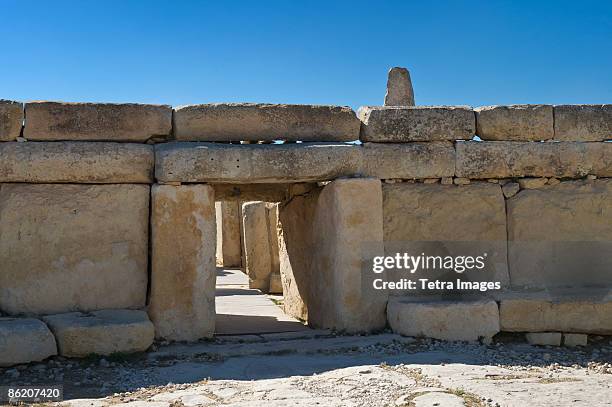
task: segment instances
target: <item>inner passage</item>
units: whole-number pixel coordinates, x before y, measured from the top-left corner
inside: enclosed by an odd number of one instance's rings
[[[303,331],[309,329],[303,322],[288,315],[283,312],[283,290],[279,263],[278,224],[278,204],[258,201],[247,202],[227,201],[216,201],[217,239],[216,314],[215,335],[259,334]]]

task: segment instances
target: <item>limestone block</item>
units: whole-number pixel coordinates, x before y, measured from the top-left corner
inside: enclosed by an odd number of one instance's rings
[[[593,286],[608,287],[612,286],[612,260],[609,255],[612,251],[612,223],[609,218],[612,211],[612,180],[599,179],[592,181],[577,181],[565,182],[552,186],[545,186],[537,190],[526,190],[507,200],[510,278],[513,286],[518,287],[540,288]]]
[[[455,171],[455,153],[453,145],[449,142],[431,142],[427,143],[384,144],[370,143],[365,143],[362,148],[363,152],[363,175],[382,179],[401,178],[405,179],[418,178],[440,178],[453,176]]]
[[[48,184],[3,184],[0,190],[0,309],[11,314],[40,314],[59,313],[77,310],[87,311],[111,308],[142,308],[145,304],[147,286],[149,185],[70,185]]]
[[[13,141],[20,136],[23,120],[23,104],[18,102],[5,100],[0,99],[0,141]]]
[[[221,254],[222,260],[221,264],[225,267],[242,267],[242,251],[240,223],[241,212],[240,203],[236,201],[222,201],[220,204],[220,218],[218,215],[217,221],[221,226],[220,235],[217,237],[221,244]]]
[[[278,294],[282,295],[283,293],[282,283],[281,276],[280,272],[275,272],[270,275],[269,289],[269,293],[274,294]]]
[[[281,263],[286,309],[299,309],[299,302],[293,305],[287,303],[297,292],[307,309],[309,325],[319,328],[326,328],[356,332],[370,331],[382,328],[386,325],[385,313],[387,293],[383,291],[376,291],[363,284],[363,277],[371,265],[371,255],[382,255],[382,201],[380,180],[371,179],[340,179],[330,183],[318,191],[304,196],[298,196],[280,209],[280,222],[282,226]],[[289,276],[292,280],[286,281]]]
[[[529,343],[533,345],[539,345],[560,346],[562,337],[561,333],[555,332],[537,332],[533,333],[527,333],[526,338]]]
[[[65,357],[84,357],[92,354],[103,355],[110,355],[114,353],[128,353],[145,351],[153,343],[154,335],[154,328],[145,311],[135,310],[115,309],[117,310],[102,310],[89,313],[76,312],[52,315],[42,317],[49,326],[57,339],[59,354]]]
[[[30,102],[25,105],[26,118],[24,132],[24,137],[29,140],[44,140],[123,141],[144,142],[151,138],[165,138],[170,134],[172,126],[172,110],[170,106],[163,105],[93,103],[35,102]]]
[[[184,143],[169,143],[156,145],[156,178],[163,182],[190,182],[255,183],[271,183],[323,181],[358,174],[361,162],[361,150],[359,146],[349,144],[329,143],[257,144],[240,145],[205,143]]]
[[[415,104],[413,89],[409,71],[405,68],[399,67],[394,67],[389,70],[388,76],[387,87],[384,103],[385,106],[414,106]]]
[[[456,176],[481,179],[486,178],[539,177],[579,178],[591,174],[601,177],[612,177],[612,143],[554,142],[528,142],[492,141],[490,142],[456,142]]]
[[[388,321],[393,332],[408,336],[422,336],[444,340],[475,341],[479,339],[490,339],[500,331],[499,310],[496,302],[492,300],[474,301],[418,301],[408,297],[397,297],[389,300],[387,309]]]
[[[563,342],[564,346],[572,347],[579,346],[586,346],[588,341],[588,336],[585,334],[574,334],[564,333],[563,336]]]
[[[155,326],[156,337],[172,340],[183,340],[192,341],[213,335],[215,320],[215,259],[216,229],[213,187],[206,185],[154,185],[152,189],[151,240],[151,285],[149,303],[149,315]]]
[[[605,105],[559,105],[554,107],[555,123],[555,140],[564,141],[597,141],[612,140],[612,103]]]
[[[507,106],[487,106],[474,109],[476,116],[476,134],[483,140],[533,141],[550,140],[554,138],[553,119],[553,107],[550,105],[511,105]]]
[[[57,354],[57,348],[55,339],[51,332],[43,322],[37,319],[23,318],[0,318],[0,367],[4,367],[38,361],[41,361],[49,357]]]
[[[502,186],[502,191],[504,195],[506,198],[510,198],[515,195],[520,191],[520,184],[515,182],[511,182]]]
[[[141,144],[118,143],[62,142],[7,142],[0,144],[0,182],[57,183],[148,183],[152,182],[154,158],[153,146]]]
[[[562,291],[547,291],[539,293],[510,293],[500,301],[500,321],[502,331],[515,332],[547,332],[551,331],[571,333],[582,333],[608,335],[612,334],[612,299],[607,288],[599,290],[592,289],[583,290],[573,288]]]
[[[243,140],[260,141],[285,140],[296,141],[353,141],[359,138],[360,123],[352,109],[348,107],[332,106],[237,103],[220,103],[185,106],[174,109],[174,134],[177,140],[190,141],[239,141]]]
[[[245,271],[249,278],[249,287],[262,290],[264,292],[268,292],[269,288],[269,281],[272,271],[272,255],[269,238],[268,215],[265,202],[247,202],[242,205],[242,237],[245,265]]]
[[[402,276],[406,278],[427,278],[454,281],[459,277],[463,280],[500,282],[502,287],[509,285],[507,262],[505,202],[499,184],[481,183],[460,186],[436,184],[402,184],[383,185],[383,213],[385,250],[387,255],[402,253],[419,254],[424,253],[428,256],[482,256],[486,252],[485,267],[482,271],[472,271],[461,274],[430,269]],[[394,270],[395,275],[404,272],[401,270]]]
[[[542,187],[547,184],[548,180],[547,178],[522,178],[518,180],[518,183],[521,189],[538,189]]]
[[[410,107],[404,106],[368,106],[359,108],[358,115],[362,122],[361,141],[398,143],[416,141],[471,140],[475,133],[475,118],[473,110],[466,106],[414,106]]]

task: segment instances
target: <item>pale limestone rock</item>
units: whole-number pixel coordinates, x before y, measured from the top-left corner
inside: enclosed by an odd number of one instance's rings
[[[245,265],[244,269],[249,278],[249,288],[259,289],[264,292],[268,292],[270,276],[272,272],[272,253],[270,245],[268,216],[265,202],[247,202],[242,205],[242,237]]]
[[[605,105],[558,105],[554,107],[555,123],[555,140],[562,141],[597,141],[612,140],[612,103]]]
[[[241,210],[239,201],[222,201],[220,204],[220,216],[217,217],[217,222],[220,226],[220,235],[218,227],[218,239],[221,244],[221,263],[225,267],[242,267],[242,252],[240,222]]]
[[[605,177],[612,177],[612,143],[556,142],[528,142],[493,141],[489,142],[456,142],[456,177],[479,178],[546,177],[571,178],[581,178],[589,174]]]
[[[154,185],[152,189],[151,242],[151,288],[148,313],[155,326],[155,337],[171,340],[179,340],[192,341],[212,336],[214,332],[215,310],[215,252],[216,236],[214,194],[212,187],[205,185],[184,185],[180,186]]]
[[[595,175],[590,174],[586,176],[586,179],[589,180],[596,180],[597,178],[597,176]]]
[[[531,141],[550,140],[554,138],[553,121],[553,107],[550,105],[511,105],[507,106],[487,106],[474,109],[476,116],[476,134],[483,140]]]
[[[514,182],[510,182],[502,186],[502,191],[504,195],[506,198],[510,198],[515,195],[520,191],[520,187],[519,183]]]
[[[365,143],[361,149],[363,153],[363,175],[383,179],[431,178],[451,177],[455,170],[455,152],[451,142],[431,142],[429,143],[409,143],[387,144]]]
[[[541,188],[545,185],[547,184],[548,180],[547,178],[520,178],[519,180],[518,178],[518,183],[521,189],[537,189]]]
[[[457,395],[447,393],[443,392],[425,392],[427,393],[416,396],[411,403],[406,405],[413,405],[416,407],[429,407],[433,406],[456,407],[463,407],[466,405],[463,398]]]
[[[585,334],[576,334],[564,333],[563,336],[563,342],[564,346],[572,347],[579,346],[586,346],[588,341],[588,336]]]
[[[156,145],[156,178],[162,182],[174,181],[187,182],[259,183],[306,182],[331,180],[339,177],[356,175],[360,172],[361,160],[361,148],[355,145],[332,143],[302,143],[271,145],[238,145],[211,143],[169,143]]]
[[[500,306],[500,319],[502,331],[515,332],[544,332],[551,331],[571,333],[582,333],[608,335],[612,334],[612,298],[606,289],[595,289],[583,290],[572,288],[563,291],[559,290],[537,293],[510,293],[501,299]]]
[[[6,367],[14,365],[40,361],[52,356],[57,355],[57,348],[55,338],[51,332],[43,322],[37,319],[25,318],[0,318],[0,367]]]
[[[388,71],[387,90],[385,95],[384,106],[414,106],[415,104],[414,93],[409,71],[405,68],[399,67],[393,67]]]
[[[473,281],[499,281],[502,287],[509,284],[507,265],[505,202],[499,185],[485,183],[462,186],[447,185],[405,184],[383,185],[383,198],[384,238],[387,255],[398,253],[420,253],[424,252],[428,255],[460,255],[465,256],[467,252],[481,254],[487,252],[485,268],[477,273],[464,273],[463,277],[455,272],[449,275],[443,271],[432,270],[423,271],[401,277],[414,278],[449,279],[454,282],[458,278],[473,279]],[[392,272],[399,277],[404,271],[396,270]]]
[[[382,204],[380,180],[369,179],[340,179],[330,183],[318,191],[314,191],[305,196],[297,196],[280,209],[280,221],[283,231],[282,253],[281,257],[286,310],[299,308],[299,302],[295,307],[291,304],[292,296],[297,293],[307,308],[309,326],[353,332],[365,332],[383,328],[386,322],[385,313],[387,293],[383,291],[376,291],[363,284],[362,277],[368,273],[372,256],[382,254]],[[285,290],[287,278],[291,278],[289,291]]]
[[[427,178],[423,180],[424,185],[425,184],[435,184],[440,182],[440,179],[438,178]]]
[[[470,179],[468,178],[457,177],[453,179],[453,183],[456,185],[466,185],[470,184]]]
[[[561,333],[555,332],[537,332],[533,333],[527,333],[526,338],[529,343],[533,345],[539,345],[560,346],[562,337]]]
[[[471,140],[475,133],[475,119],[474,112],[468,106],[420,106],[416,107],[364,106],[359,109],[358,116],[362,122],[361,135],[361,141],[397,143],[416,141],[440,141]]]
[[[48,141],[63,140],[98,141],[125,141],[144,142],[151,138],[167,138],[170,134],[172,126],[172,107],[165,105],[92,103],[37,102],[30,102],[25,104],[25,112],[26,118],[24,132],[24,137],[30,140],[44,140]]]
[[[285,105],[242,103],[222,103],[185,106],[175,109],[173,119],[174,126],[173,130],[175,139],[185,141],[270,141],[274,140],[305,141],[353,141],[359,139],[360,123],[352,109],[348,107],[311,105]]]
[[[545,186],[536,190],[525,190],[507,201],[507,208],[510,276],[513,286],[535,288],[603,286],[608,287],[612,284],[612,260],[608,254],[612,251],[612,223],[609,215],[612,211],[612,180],[600,180],[591,181],[578,181],[564,182],[554,186]]]
[[[396,297],[389,300],[387,309],[388,321],[393,332],[408,336],[422,336],[444,340],[476,341],[480,338],[487,340],[491,338],[500,331],[498,304],[494,300],[472,301],[419,301],[409,297]]]
[[[5,100],[0,99],[0,142],[5,141],[14,141],[20,136],[23,120],[23,104],[18,102]]]
[[[453,177],[442,177],[441,180],[441,184],[446,185],[452,185],[453,183]]]
[[[154,158],[153,147],[148,145],[124,143],[58,142],[8,142],[0,144],[0,182],[57,183],[148,183],[152,182]]]
[[[547,184],[550,186],[558,185],[561,181],[559,179],[550,177],[552,178],[549,178]]]
[[[102,310],[89,313],[81,313],[77,312],[45,316],[43,318],[53,332],[57,340],[59,354],[65,357],[85,357],[92,354],[103,355],[110,355],[116,353],[128,353],[145,351],[153,343],[154,335],[154,328],[145,311],[116,309],[114,310]]]
[[[281,276],[280,272],[275,272],[270,275],[269,288],[269,293],[274,294],[283,294],[283,290]]]
[[[0,288],[0,309],[11,314],[29,313],[38,314],[60,313],[77,310],[86,311],[110,308],[140,308],[144,306],[147,289],[149,185],[69,185],[47,184],[3,184],[0,189]]]

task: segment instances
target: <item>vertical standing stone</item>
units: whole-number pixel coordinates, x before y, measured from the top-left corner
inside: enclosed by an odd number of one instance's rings
[[[261,290],[267,292],[269,288],[269,280],[272,262],[269,237],[268,234],[268,215],[265,202],[256,201],[242,204],[242,236],[244,255],[244,266],[246,274],[249,276],[249,287]]]
[[[0,141],[13,141],[20,135],[23,121],[23,105],[17,102],[0,99]]]
[[[149,314],[155,326],[156,337],[172,340],[185,340],[190,341],[212,336],[214,332],[215,306],[215,260],[216,230],[214,196],[213,188],[207,185],[196,184],[179,186],[163,185],[153,185],[152,190],[151,242],[152,248],[151,258],[152,266]]]
[[[387,87],[384,104],[386,106],[415,106],[415,103],[413,89],[409,72],[406,68],[398,67],[394,67],[389,70],[388,76]]]
[[[222,256],[221,255],[223,267],[241,267],[242,264],[240,220],[241,212],[241,204],[237,201],[224,201],[220,203],[221,217],[217,219],[221,226],[221,236],[220,236]]]

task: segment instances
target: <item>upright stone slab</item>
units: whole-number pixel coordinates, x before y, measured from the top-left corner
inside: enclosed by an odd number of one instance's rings
[[[304,141],[353,141],[358,139],[360,123],[352,109],[348,107],[307,105],[285,105],[242,103],[220,103],[185,106],[176,108],[174,112],[174,134],[177,140],[190,141],[271,141],[275,140]]]
[[[412,84],[409,71],[405,68],[399,67],[394,67],[390,69],[388,74],[387,89],[385,96],[384,105],[387,106],[414,106],[415,102]]]
[[[152,190],[151,239],[151,285],[148,311],[155,328],[156,337],[171,340],[180,340],[193,341],[213,335],[215,320],[215,253],[216,237],[214,191],[209,185],[153,185]]]
[[[242,233],[243,249],[245,257],[245,271],[249,278],[249,287],[262,290],[264,292],[268,292],[269,288],[269,279],[272,272],[272,260],[269,236],[268,219],[268,215],[265,202],[247,202],[242,205]]]
[[[558,142],[538,142],[487,141],[483,142],[456,142],[456,176],[461,177],[481,179],[490,178],[536,177],[580,178],[590,174],[602,177],[612,177],[612,143]]]
[[[387,300],[386,292],[371,290],[363,282],[364,273],[369,273],[371,256],[382,254],[382,201],[380,181],[372,179],[341,179],[332,182],[317,192],[297,197],[279,210],[283,234],[282,271],[287,278],[287,266],[290,266],[296,288],[292,293],[298,292],[307,309],[309,326],[356,332],[370,331],[382,328],[386,325],[385,311]]]
[[[359,108],[358,115],[362,123],[360,141],[396,143],[418,141],[440,141],[444,140],[451,141],[462,139],[467,140],[472,139],[475,133],[475,118],[473,110],[466,106],[414,106],[410,107],[404,106],[368,106]]]
[[[164,105],[89,103],[40,102],[28,102],[25,106],[26,121],[24,131],[24,137],[29,140],[44,140],[48,141],[61,140],[102,141],[124,141],[143,142],[149,139],[166,139],[170,134],[172,126],[172,110],[170,106]]]
[[[53,335],[46,325],[41,321],[37,319],[25,318],[0,318],[0,367],[5,367],[14,365],[40,361],[57,354],[57,348],[55,339]]]
[[[487,106],[474,109],[476,116],[476,134],[483,140],[531,141],[552,140],[554,136],[553,121],[553,107],[550,105],[511,105],[507,106]]]
[[[604,105],[559,105],[554,107],[555,123],[555,140],[562,141],[597,141],[612,140],[612,104]]]
[[[223,201],[220,203],[221,213],[221,217],[217,219],[221,226],[221,234],[220,238],[222,263],[224,267],[242,267],[242,250],[240,225],[241,207],[239,201]]]
[[[88,311],[112,308],[144,308],[147,289],[149,185],[70,185],[48,184],[3,184],[0,189],[0,309],[10,314],[51,314],[77,310]]]
[[[552,186],[544,186],[536,190],[524,190],[507,201],[510,277],[513,286],[530,288],[581,287],[595,286],[604,287],[612,287],[612,220],[612,179],[599,179],[592,181],[577,181],[565,182]]]
[[[20,136],[23,122],[23,104],[18,102],[0,99],[0,141],[13,141]]]

